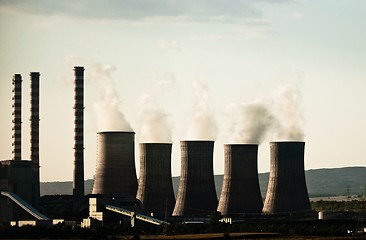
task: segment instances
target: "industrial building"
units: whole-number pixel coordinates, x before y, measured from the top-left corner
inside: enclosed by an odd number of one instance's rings
[[[14,193],[23,199],[31,205],[35,205],[34,199],[36,199],[40,196],[35,196],[36,193],[33,190],[33,186],[35,185],[34,180],[33,163],[28,160],[5,160],[0,162],[0,192],[9,192]],[[28,214],[23,211],[15,204],[7,198],[0,194],[0,220],[7,221],[29,217]]]
[[[171,167],[172,143],[140,143],[140,177],[137,181],[135,162],[135,132],[105,131],[97,133],[97,163],[92,194],[85,196],[84,183],[84,67],[76,66],[74,71],[74,155],[73,194],[65,196],[46,196],[40,207],[39,150],[39,97],[40,75],[37,71],[30,73],[30,99],[31,103],[30,116],[30,132],[31,152],[30,160],[24,160],[21,155],[22,125],[22,76],[16,73],[13,78],[13,159],[0,161],[0,221],[5,221],[35,218],[39,220],[51,220],[40,212],[52,214],[61,206],[68,206],[66,218],[75,218],[85,226],[89,226],[94,222],[108,221],[117,223],[127,216],[127,220],[139,219],[156,225],[169,224],[166,220],[178,221],[182,219],[205,218],[217,210],[226,217],[239,217],[283,214],[308,212],[311,210],[304,173],[304,142],[270,142],[271,156],[271,166],[269,183],[264,206],[259,186],[257,162],[258,144],[224,144],[224,157],[225,161],[224,180],[219,203],[217,198],[214,179],[213,164],[214,140],[180,141],[181,161],[181,172],[178,193],[175,201],[172,182]]]
[[[38,207],[40,195],[39,166],[39,79],[40,74],[36,72],[30,72],[30,127],[31,153],[30,160],[23,160],[21,153],[21,138],[22,134],[21,130],[22,118],[22,78],[20,74],[15,74],[13,77],[13,119],[13,160],[4,160],[0,162],[0,220],[6,221],[19,218],[29,217],[28,213],[24,212],[11,198],[12,197],[20,198],[28,204],[35,207]]]

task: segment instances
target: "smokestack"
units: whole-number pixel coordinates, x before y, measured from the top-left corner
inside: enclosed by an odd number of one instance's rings
[[[228,144],[224,145],[225,163],[224,176],[222,189],[219,203],[218,210],[223,216],[241,214],[260,214],[263,206],[258,177],[257,162],[258,144]]]
[[[31,145],[30,150],[30,157],[33,164],[33,170],[34,178],[33,189],[34,197],[33,202],[35,206],[38,206],[38,203],[40,195],[40,178],[39,167],[40,169],[39,160],[39,120],[40,122],[39,113],[39,88],[40,72],[31,72],[30,75],[31,85],[30,100],[31,106],[30,125],[30,130],[31,134],[30,141]]]
[[[216,211],[217,205],[217,199],[213,171],[213,155],[214,141],[181,141],[181,174],[177,198],[173,214],[173,216],[206,216],[210,214],[214,211]]]
[[[75,93],[74,100],[74,115],[75,119],[74,124],[74,134],[75,132],[74,141],[74,170],[73,193],[74,197],[80,197],[84,196],[84,135],[83,137],[84,130],[83,125],[84,127],[84,67],[74,67],[74,95]]]
[[[146,213],[152,213],[156,216],[171,216],[175,204],[175,200],[172,182],[171,169],[171,154],[172,144],[168,143],[140,143],[140,171],[138,189],[136,198],[140,200]]]
[[[311,209],[306,183],[304,169],[304,152],[305,142],[270,142],[270,150],[271,158],[269,182],[265,201],[263,209],[263,213],[268,214],[293,213],[310,211]]]
[[[14,87],[13,88],[13,103],[12,108],[13,106],[13,111],[12,116],[13,114],[13,129],[12,127],[13,133],[13,145],[12,143],[13,149],[13,160],[21,160],[21,122],[22,124],[21,115],[22,91],[22,78],[20,74],[15,74],[13,77],[12,83]]]
[[[135,132],[121,132],[117,131],[115,132],[98,132],[98,150],[97,155],[98,157],[94,184],[92,194],[107,194],[119,197],[125,197],[129,199],[135,199],[137,190],[137,180],[135,167],[134,146],[134,142]]]

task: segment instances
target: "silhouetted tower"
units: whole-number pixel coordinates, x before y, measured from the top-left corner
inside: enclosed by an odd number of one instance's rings
[[[33,202],[37,208],[40,195],[40,175],[39,171],[40,167],[39,160],[39,124],[40,120],[39,115],[39,92],[40,84],[39,86],[40,78],[40,72],[31,72],[30,75],[31,86],[30,99],[31,106],[30,125],[30,136],[31,134],[30,141],[31,145],[30,150],[30,157],[33,164],[34,181],[33,186],[34,199]]]
[[[214,141],[181,141],[181,171],[179,187],[175,207],[173,212],[173,216],[206,216],[217,210],[217,200],[213,170],[213,155]]]
[[[84,73],[84,67],[74,67],[74,119],[74,155],[74,170],[73,193],[74,197],[80,197],[84,196],[84,134]]]
[[[22,108],[22,78],[20,74],[15,74],[13,77],[12,81],[13,87],[13,96],[12,101],[13,99],[13,106],[12,104],[13,110],[13,129],[12,127],[13,133],[13,145],[12,143],[13,149],[12,151],[13,155],[13,160],[21,160],[21,132],[22,116],[21,112],[22,112],[21,106]]]
[[[269,182],[267,190],[266,197],[263,209],[263,213],[268,214],[273,214],[290,213],[311,211],[311,208],[306,183],[304,169],[304,152],[305,142],[270,142],[270,154],[271,154]]]
[[[175,200],[172,182],[171,169],[171,154],[172,144],[168,143],[140,143],[140,171],[138,189],[136,198],[141,201],[144,210],[147,214],[152,213],[156,216],[164,216],[166,214],[170,216],[173,211]]]
[[[263,207],[263,203],[259,185],[257,165],[258,144],[228,144],[224,146],[225,163],[223,184],[219,203],[218,210],[223,216],[241,214],[260,214]]]
[[[137,181],[135,165],[134,137],[136,133],[132,132],[120,132],[117,131],[113,132],[99,132],[98,135],[97,165],[94,184],[92,194],[106,194],[118,197],[124,197],[128,199],[135,199],[137,191]]]

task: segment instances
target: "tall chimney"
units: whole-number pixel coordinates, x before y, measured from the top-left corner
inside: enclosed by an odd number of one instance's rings
[[[214,141],[181,141],[181,173],[179,187],[175,207],[173,212],[173,216],[206,216],[217,210],[217,198],[214,180],[213,169],[213,157]]]
[[[224,145],[225,163],[223,184],[219,203],[218,210],[224,216],[230,215],[253,214],[260,214],[263,206],[258,177],[257,162],[258,144],[228,144]]]
[[[30,131],[31,135],[30,140],[31,145],[30,150],[30,157],[33,164],[33,175],[34,173],[33,191],[34,196],[33,203],[37,208],[40,195],[40,178],[39,167],[40,169],[39,160],[39,120],[40,122],[39,113],[39,88],[40,72],[31,72],[30,75],[31,86],[30,99],[31,110],[30,119]]]
[[[74,124],[74,131],[75,135],[74,140],[74,170],[73,193],[74,197],[80,197],[84,196],[84,138],[83,134],[84,130],[83,128],[84,124],[84,67],[74,67],[74,94],[75,92],[74,101],[74,113],[75,119]]]
[[[13,156],[13,160],[21,160],[21,124],[22,122],[21,117],[21,113],[22,91],[22,78],[20,74],[15,74],[13,77],[12,83],[14,87],[13,88],[13,106],[12,104],[13,110],[13,137],[13,152],[12,150]]]
[[[137,196],[136,198],[140,200],[143,206],[144,211],[148,214],[152,213],[156,216],[171,216],[175,202],[171,172],[171,155],[172,143],[140,143],[140,172]]]
[[[304,169],[304,152],[305,142],[270,142],[270,154],[271,154],[269,183],[268,186],[263,211],[264,214],[285,214],[310,211],[311,209],[306,183]]]

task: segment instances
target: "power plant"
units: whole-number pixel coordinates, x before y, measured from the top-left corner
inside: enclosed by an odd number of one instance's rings
[[[54,214],[48,209],[51,204],[57,213],[60,201],[78,213],[75,218],[82,218],[82,226],[88,227],[96,221],[108,221],[116,223],[124,221],[121,216],[127,216],[132,224],[136,218],[155,225],[168,225],[167,219],[174,221],[197,219],[207,219],[211,214],[219,212],[226,217],[245,217],[249,216],[264,217],[268,215],[303,213],[311,211],[304,173],[304,142],[271,142],[270,177],[265,201],[263,205],[258,176],[258,144],[224,144],[224,156],[225,164],[223,184],[219,202],[216,193],[213,166],[214,141],[206,140],[180,141],[181,161],[181,172],[176,200],[174,195],[171,170],[172,154],[172,143],[139,143],[140,176],[137,181],[135,162],[135,133],[130,131],[103,131],[97,133],[97,161],[92,194],[85,196],[84,181],[84,67],[76,66],[74,70],[74,167],[72,196],[53,196],[54,202],[50,203],[52,197],[45,198],[46,203],[42,205],[44,212]],[[22,159],[21,153],[22,95],[22,76],[18,74],[13,75],[13,160],[0,161],[0,211],[2,219],[21,219],[27,216],[23,209],[38,220],[49,221],[50,219],[38,211],[40,206],[39,121],[39,91],[40,72],[30,72],[30,79],[30,157],[30,161]],[[164,221],[160,220],[164,216]]]
[[[216,210],[217,206],[217,198],[214,179],[213,168],[213,159],[214,141],[180,141],[181,153],[181,172],[178,193],[175,206],[173,213],[173,216],[200,216],[209,214]]]
[[[225,144],[224,149],[225,162],[224,171],[224,176],[221,194],[217,210],[223,215],[226,216],[250,214],[260,214],[262,210],[263,206],[262,198],[259,185],[257,163],[258,145],[254,144]]]
[[[137,199],[141,201],[143,209],[143,211],[150,215],[163,217],[166,216],[171,216],[174,208],[175,200],[172,181],[171,168],[171,159],[172,143],[139,143],[140,153],[140,170],[137,195]]]
[[[284,214],[311,211],[311,208],[306,183],[304,169],[304,156],[305,142],[270,142],[270,174],[266,197],[263,209],[263,214]]]
[[[137,180],[135,164],[135,149],[134,144],[135,132],[120,132],[116,131],[114,132],[99,132],[97,135],[98,139],[97,154],[97,165],[92,194],[105,194],[122,197],[129,199],[135,199],[137,191]]]
[[[17,219],[27,217],[26,213],[18,210],[17,205],[26,203],[35,207],[39,206],[40,191],[39,168],[39,82],[39,78],[40,74],[37,72],[31,72],[30,77],[30,154],[31,160],[26,160],[22,158],[21,152],[22,131],[21,133],[22,115],[22,78],[20,74],[15,74],[13,77],[13,148],[12,152],[13,154],[13,160],[4,160],[0,161],[0,218],[13,218]],[[5,196],[12,199],[15,202],[10,201],[2,196]]]
[[[75,76],[74,85],[74,95],[75,93],[74,99],[75,103],[74,104],[74,118],[75,116],[74,125],[74,131],[75,135],[74,140],[74,170],[73,193],[74,197],[80,197],[84,196],[84,134],[84,73],[84,67],[74,67],[74,78]]]

